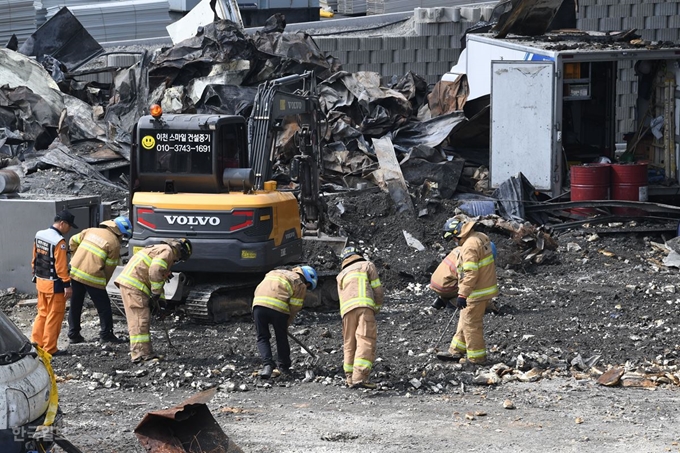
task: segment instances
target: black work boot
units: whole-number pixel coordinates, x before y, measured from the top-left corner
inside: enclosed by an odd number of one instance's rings
[[[126,342],[126,341],[115,336],[113,332],[108,332],[100,336],[100,339],[101,343],[121,344]]]
[[[85,343],[86,341],[84,337],[82,335],[78,334],[76,335],[69,335],[69,343],[72,344],[76,344]]]
[[[273,366],[268,364],[264,365],[262,369],[259,373],[259,377],[263,379],[268,379],[271,377],[273,370]]]
[[[446,301],[440,297],[437,297],[433,302],[431,306],[431,307],[436,309],[439,310],[445,308],[447,304],[447,301]]]

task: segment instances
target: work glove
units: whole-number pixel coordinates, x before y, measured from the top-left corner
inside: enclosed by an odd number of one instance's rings
[[[459,309],[463,309],[467,307],[467,302],[465,297],[459,295],[456,301],[456,307]]]
[[[152,315],[159,315],[161,312],[162,308],[166,305],[165,301],[161,299],[161,295],[159,294],[154,294],[150,297],[149,302],[150,308]]]

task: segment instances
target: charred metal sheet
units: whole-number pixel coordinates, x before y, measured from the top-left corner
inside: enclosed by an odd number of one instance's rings
[[[450,134],[455,134],[456,129],[468,120],[462,111],[458,111],[436,117],[424,122],[411,122],[392,133],[392,139],[394,146],[406,151],[419,145],[426,145],[432,147],[436,147],[440,145],[448,138]]]
[[[114,140],[121,148],[120,153],[129,161],[132,141],[131,132],[139,119],[147,109],[147,100],[149,96],[148,73],[152,57],[150,53],[143,51],[138,62],[130,68],[118,72],[114,80],[114,90],[111,97],[117,101],[110,104],[106,110],[105,120],[108,124]]]
[[[465,103],[463,111],[468,120],[463,122],[454,129],[449,137],[449,143],[453,147],[462,155],[461,148],[488,150],[489,146],[490,128],[490,105],[489,101],[490,97],[486,95]],[[484,165],[488,167],[488,152],[486,152],[481,160],[479,156],[464,156],[471,162],[476,162],[480,165]]]
[[[212,415],[206,404],[211,400],[218,389],[214,388],[197,394],[186,400],[179,405],[172,408],[147,413],[134,431],[141,445],[150,453],[244,453],[241,449],[228,438]]]
[[[463,169],[465,162],[463,159],[456,159],[452,161],[446,161],[438,163],[434,163],[420,158],[411,158],[401,164],[401,169],[405,180],[412,186],[418,186],[423,184],[427,181],[436,182],[442,197],[447,198],[451,198],[455,192],[462,174]]]
[[[544,34],[548,29],[564,0],[511,0],[512,4],[512,8],[508,13],[501,15],[494,29],[498,32],[497,37],[502,39],[509,34],[514,34],[528,36],[536,36]]]
[[[67,8],[62,8],[46,22],[22,44],[18,51],[24,55],[36,57],[40,63],[45,56],[50,56],[64,64],[68,71],[72,71],[104,51],[100,44],[94,39],[78,20]]]
[[[680,207],[665,204],[649,202],[618,200],[593,200],[591,201],[582,201],[562,202],[554,203],[528,204],[523,207],[526,212],[532,212],[551,211],[584,207],[588,208],[607,207],[615,207],[634,208],[650,212],[657,212],[671,214],[676,214],[680,215]]]
[[[633,227],[628,225],[616,228],[607,226],[599,227],[594,225],[603,224],[614,222],[622,222],[630,219],[612,215],[603,215],[600,216],[573,221],[559,223],[549,225],[554,230],[564,230],[581,226],[585,224],[590,224],[589,231],[600,234],[656,233],[673,232],[677,231],[677,218],[673,224],[654,225],[656,226],[646,225]],[[668,222],[674,220],[663,217],[646,216],[644,221],[651,221]]]
[[[492,197],[499,200],[498,210],[501,216],[507,219],[520,220],[528,220],[535,224],[543,224],[547,223],[547,216],[538,210],[533,212],[526,207],[527,204],[538,201],[536,197],[536,191],[534,187],[521,172],[503,182],[493,193]]]
[[[621,378],[624,374],[625,370],[623,367],[613,367],[598,378],[597,383],[604,386],[615,386],[619,384]]]
[[[79,174],[84,178],[91,181],[95,181],[101,184],[118,189],[123,189],[125,188],[110,181],[83,159],[74,155],[68,147],[55,141],[56,144],[50,147],[49,151],[44,155],[39,158],[41,162]]]
[[[436,83],[432,91],[427,97],[428,103],[432,117],[439,116],[448,113],[462,110],[466,102],[469,95],[469,87],[466,74],[459,76],[455,82],[440,81]]]

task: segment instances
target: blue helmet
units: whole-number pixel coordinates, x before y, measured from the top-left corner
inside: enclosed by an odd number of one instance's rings
[[[130,238],[132,234],[132,226],[130,221],[128,217],[124,216],[119,216],[114,219],[114,222],[123,236],[127,238]]]
[[[311,285],[311,289],[314,290],[317,286],[318,281],[318,277],[317,273],[313,267],[307,266],[301,266],[300,268],[306,281]]]

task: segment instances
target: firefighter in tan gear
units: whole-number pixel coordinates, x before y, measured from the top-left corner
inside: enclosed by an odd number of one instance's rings
[[[268,272],[261,283],[256,288],[253,301],[253,317],[256,330],[258,351],[263,361],[263,367],[259,374],[261,378],[266,379],[271,378],[275,364],[273,358],[270,341],[271,335],[269,325],[273,326],[276,340],[278,360],[277,368],[281,371],[285,372],[291,367],[290,348],[287,335],[288,328],[292,323],[296,315],[302,308],[307,289],[313,290],[317,287],[318,277],[316,271],[311,266],[299,266],[291,270],[277,269]]]
[[[340,303],[340,313],[342,317],[344,346],[344,356],[343,367],[346,377],[347,385],[351,387],[376,388],[375,384],[368,381],[376,357],[377,335],[377,328],[375,316],[381,309],[384,298],[384,291],[375,265],[366,259],[353,247],[346,247],[341,254],[342,268],[336,279]]]
[[[119,287],[124,304],[130,339],[131,358],[134,363],[161,358],[153,352],[150,335],[151,310],[165,305],[164,286],[171,274],[171,268],[175,263],[189,259],[192,251],[191,243],[187,238],[167,240],[157,245],[148,246],[134,254],[119,276],[115,279],[115,284]]]
[[[456,247],[448,254],[433,273],[431,278],[430,287],[437,296],[432,305],[433,308],[440,309],[447,307],[451,307],[451,301],[457,298],[458,292],[458,275],[456,262],[457,256],[460,252],[459,247]]]
[[[430,286],[442,299],[451,299],[456,296],[455,306],[461,310],[457,330],[450,344],[448,354],[438,354],[437,357],[444,360],[459,360],[466,356],[469,363],[480,364],[485,363],[487,354],[483,333],[483,319],[487,306],[498,293],[493,245],[487,235],[474,230],[475,222],[462,220],[455,217],[446,221],[443,230],[444,238],[456,241],[458,245],[444,260],[433,274]],[[457,295],[453,294],[456,287]]]
[[[89,295],[98,313],[100,321],[100,330],[99,335],[101,342],[118,343],[125,342],[115,336],[113,330],[113,319],[110,299],[106,290],[106,286],[119,262],[122,238],[130,238],[132,230],[130,219],[124,216],[120,216],[112,220],[107,220],[100,223],[98,228],[89,228],[71,237],[69,244],[72,255],[70,275],[72,282],[73,294],[71,300],[68,319],[69,325],[68,337],[71,344],[86,342],[81,333],[81,317],[85,294]]]
[[[50,228],[36,232],[33,247],[32,272],[38,294],[37,313],[32,329],[31,341],[51,355],[64,355],[66,351],[59,351],[57,344],[65,312],[66,300],[71,297],[71,282],[68,269],[68,251],[64,236],[73,228],[79,228],[74,224],[75,217],[67,210],[62,210],[54,219],[54,224]]]

